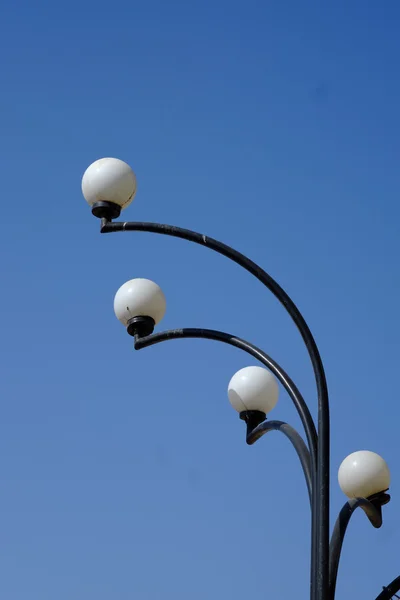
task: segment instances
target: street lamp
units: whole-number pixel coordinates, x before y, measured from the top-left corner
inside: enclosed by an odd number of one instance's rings
[[[269,289],[284,307],[298,329],[307,349],[314,372],[318,398],[318,419],[316,427],[307,404],[293,381],[280,365],[263,351],[247,341],[227,333],[213,330],[188,328],[155,333],[154,329],[164,316],[166,308],[165,296],[157,284],[146,279],[133,279],[122,285],[116,293],[114,307],[116,316],[134,339],[136,351],[164,341],[187,338],[201,338],[222,342],[239,348],[258,360],[263,366],[245,367],[233,376],[227,389],[230,403],[247,425],[246,442],[251,445],[268,432],[274,430],[280,431],[289,439],[297,453],[302,467],[310,499],[311,513],[311,555],[310,600],[333,600],[341,550],[346,529],[352,514],[358,507],[362,508],[373,526],[379,528],[382,524],[382,506],[391,500],[387,492],[390,481],[389,471],[384,459],[371,452],[363,451],[354,453],[344,460],[339,470],[339,485],[349,498],[340,512],[330,540],[329,515],[329,398],[324,368],[317,345],[304,318],[291,298],[269,274],[246,256],[217,240],[193,231],[174,226],[142,222],[114,222],[132,201],[136,193],[136,177],[128,164],[116,158],[101,158],[88,167],[82,178],[82,192],[94,215],[101,219],[101,233],[124,231],[144,231],[181,238],[201,245],[225,256],[248,271]],[[286,422],[267,420],[266,416],[276,405],[278,398],[278,380],[286,390],[298,413],[305,431],[306,440]],[[379,595],[377,600],[389,600],[397,590],[395,580]]]

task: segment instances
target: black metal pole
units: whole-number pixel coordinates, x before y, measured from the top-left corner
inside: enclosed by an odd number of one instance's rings
[[[374,528],[380,528],[382,525],[382,506],[390,501],[390,496],[385,492],[369,498],[354,498],[345,503],[339,514],[334,527],[330,544],[330,558],[329,599],[334,600],[339,565],[342,547],[347,528],[353,514],[358,507],[362,508]]]
[[[382,592],[377,596],[376,600],[390,600],[394,597],[399,597],[394,595],[400,591],[400,576],[399,576],[393,580],[388,586],[384,587]]]
[[[103,218],[101,222],[101,233],[108,233],[122,231],[144,231],[176,237],[196,243],[209,248],[225,256],[238,264],[252,274],[268,288],[285,308],[300,332],[308,352],[314,372],[317,390],[318,402],[318,445],[317,468],[317,484],[314,488],[313,500],[316,504],[313,514],[315,521],[316,539],[313,540],[311,598],[318,600],[327,600],[329,591],[329,513],[330,433],[329,400],[326,378],[322,361],[317,345],[304,318],[295,304],[289,296],[277,282],[264,270],[244,255],[219,241],[202,234],[178,227],[163,224],[140,222],[113,222]]]

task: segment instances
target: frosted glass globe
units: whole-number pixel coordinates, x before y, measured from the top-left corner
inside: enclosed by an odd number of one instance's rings
[[[278,400],[279,390],[277,381],[273,374],[265,368],[257,366],[251,366],[239,370],[231,379],[228,386],[228,394],[229,400],[234,409],[239,413],[244,411],[255,410],[263,412],[267,414],[274,408]]]
[[[132,201],[136,193],[137,186],[135,174],[129,165],[123,161],[115,158],[102,158],[91,164],[86,170],[82,179],[82,192],[87,202],[91,206],[97,202],[110,202],[117,205],[123,209],[127,207]]]
[[[384,491],[388,489],[390,484],[390,474],[388,466],[384,459],[379,455],[373,452],[364,450],[355,452],[346,457],[341,464],[338,473],[338,479],[340,487],[346,496],[350,498],[361,497],[367,497]]]
[[[155,283],[147,279],[137,278],[124,283],[118,290],[114,299],[114,308],[115,314],[121,323],[127,326],[129,320],[134,317],[143,316],[147,316],[152,318],[156,324],[160,322],[164,315],[166,310],[166,299],[160,287]]]

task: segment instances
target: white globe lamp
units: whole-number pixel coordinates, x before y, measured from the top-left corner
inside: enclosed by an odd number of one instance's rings
[[[346,457],[341,464],[338,473],[338,479],[340,487],[345,495],[350,498],[362,497],[366,498],[385,491],[389,488],[390,482],[390,472],[386,461],[379,455],[370,451],[364,450],[355,452]]]
[[[119,321],[126,327],[129,334],[134,335],[139,334],[140,336],[149,335],[154,330],[154,325],[159,323],[164,316],[166,309],[166,299],[161,289],[157,284],[150,280],[141,278],[137,278],[124,283],[118,290],[114,299],[114,312]]]
[[[264,368],[259,366],[251,366],[239,370],[231,379],[228,386],[228,397],[231,405],[239,414],[241,419],[247,423],[247,430],[249,434],[258,424],[265,420],[266,415],[274,408],[278,400],[279,392],[278,384],[274,375]]]
[[[82,179],[82,192],[84,197],[92,209],[92,213],[99,218],[106,218],[110,220],[118,217],[122,209],[126,208],[133,200],[136,193],[137,185],[135,174],[129,165],[125,162],[119,159],[113,158],[102,158],[92,163],[86,170]]]

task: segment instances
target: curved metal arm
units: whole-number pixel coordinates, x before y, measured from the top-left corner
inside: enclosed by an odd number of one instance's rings
[[[390,495],[383,493],[369,498],[354,498],[345,503],[340,512],[335,524],[330,544],[329,586],[329,598],[333,600],[335,593],[338,570],[342,546],[348,525],[354,512],[358,507],[362,508],[374,528],[380,528],[382,525],[382,511],[380,507],[390,501]]]
[[[318,402],[318,459],[317,470],[318,486],[316,486],[313,500],[316,504],[313,516],[316,521],[318,548],[316,555],[312,557],[313,568],[311,597],[316,596],[317,600],[324,600],[328,593],[329,565],[329,515],[330,429],[329,402],[326,378],[322,361],[317,345],[309,328],[304,318],[295,304],[289,296],[277,282],[264,270],[244,255],[225,244],[207,236],[193,231],[169,225],[143,222],[113,222],[102,218],[101,223],[101,233],[107,233],[121,231],[144,231],[181,238],[209,248],[225,256],[248,271],[267,287],[284,307],[300,332],[308,352],[314,372],[317,390]]]
[[[312,501],[312,483],[311,460],[310,453],[304,441],[298,432],[288,424],[279,420],[270,421],[266,420],[255,428],[247,438],[247,442],[250,446],[267,433],[274,430],[280,431],[289,439],[297,453],[302,467],[305,478],[311,505]]]
[[[169,330],[144,337],[135,336],[135,349],[138,350],[169,340],[194,338],[199,339],[208,339],[225,343],[243,350],[264,364],[279,380],[289,395],[293,402],[303,424],[309,446],[312,464],[314,472],[316,468],[317,440],[317,435],[313,421],[307,405],[304,400],[300,392],[294,383],[284,370],[268,355],[251,343],[227,333],[215,330],[196,328],[186,328],[182,329]]]
[[[399,591],[400,591],[400,576],[396,578],[386,587],[384,587],[382,593],[377,596],[376,600],[390,600],[394,597],[398,598],[399,597],[394,595]]]
[[[283,432],[289,437],[289,433],[294,433],[290,438],[298,453],[306,478],[308,488],[314,490],[311,494],[311,596],[313,599],[315,589],[313,585],[315,574],[314,566],[317,549],[317,532],[316,528],[317,522],[315,495],[317,483],[317,435],[313,421],[308,408],[299,390],[284,370],[269,356],[251,343],[224,332],[206,329],[186,328],[162,332],[143,337],[135,336],[135,349],[138,350],[167,340],[188,338],[207,339],[219,341],[243,350],[258,360],[274,373],[289,395],[293,402],[303,424],[309,446],[308,450],[299,434],[291,428],[291,432],[287,429]],[[254,440],[247,438],[247,443],[254,443],[263,433],[262,424],[252,432],[255,436]],[[268,420],[265,426],[265,434],[268,429]],[[305,463],[311,466],[305,467]],[[308,474],[311,469],[311,475]]]

